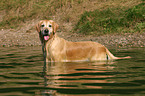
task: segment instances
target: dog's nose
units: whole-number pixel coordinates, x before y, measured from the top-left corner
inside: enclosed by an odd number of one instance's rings
[[[49,31],[50,30],[46,29],[45,28],[44,33],[48,33]]]

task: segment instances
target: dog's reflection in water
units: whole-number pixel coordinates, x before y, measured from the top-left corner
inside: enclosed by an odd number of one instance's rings
[[[114,75],[111,75],[108,73],[112,72],[112,71],[114,67],[112,66],[113,62],[66,62],[62,63],[56,62],[58,63],[52,62],[47,62],[46,67],[45,73],[46,73],[44,77],[45,81],[45,87],[47,88],[54,89],[53,91],[51,90],[52,91],[45,90],[45,93],[48,94],[54,94],[51,96],[64,96],[60,94],[62,93],[57,92],[57,89],[66,90],[73,89],[71,90],[75,89],[76,91],[80,89],[103,89],[103,86],[100,85],[102,82],[103,84],[108,83],[112,83],[115,81],[109,81],[105,79],[107,78],[114,77]],[[110,96],[108,95],[100,95],[103,96]],[[71,95],[64,95],[67,96],[73,96]],[[83,90],[82,93],[83,95]],[[80,94],[79,96],[81,96]],[[93,96],[92,94],[91,96]],[[94,84],[96,85],[93,85]]]

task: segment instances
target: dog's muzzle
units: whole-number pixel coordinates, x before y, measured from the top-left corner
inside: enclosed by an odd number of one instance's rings
[[[47,41],[48,40],[50,36],[49,31],[50,30],[46,29],[42,31],[42,35],[43,35],[45,41]]]

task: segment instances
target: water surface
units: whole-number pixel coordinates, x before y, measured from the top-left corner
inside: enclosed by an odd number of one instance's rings
[[[119,60],[106,62],[93,62],[61,63],[48,63],[44,67],[43,56],[41,50],[41,46],[36,47],[0,47],[0,96],[120,96],[124,95],[131,96],[145,96],[145,48],[118,49],[112,49],[111,52],[118,56],[125,56],[129,55],[133,57],[132,59]]]

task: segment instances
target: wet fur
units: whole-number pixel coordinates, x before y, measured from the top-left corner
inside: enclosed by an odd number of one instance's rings
[[[39,35],[42,45],[43,53],[46,58],[46,61],[57,62],[68,62],[85,61],[102,61],[106,60],[119,59],[130,58],[129,56],[127,57],[116,57],[104,46],[96,42],[88,41],[78,42],[74,42],[68,41],[64,39],[57,36],[56,31],[58,27],[58,24],[51,20],[41,20],[36,26],[36,30],[38,31]],[[47,24],[47,23],[51,23],[53,28],[53,32],[50,35],[50,39],[47,41],[45,41],[41,35],[40,31],[41,29],[41,25],[42,23]],[[49,28],[48,29],[49,31]]]

